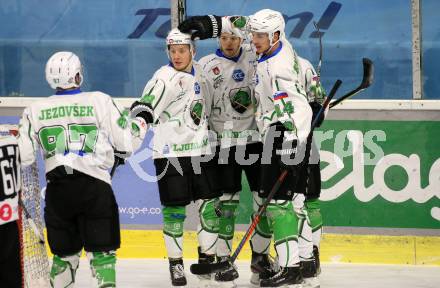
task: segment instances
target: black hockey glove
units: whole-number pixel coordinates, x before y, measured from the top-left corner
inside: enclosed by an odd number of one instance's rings
[[[182,22],[177,28],[183,33],[190,33],[192,40],[199,39],[201,40],[210,38],[214,38],[218,37],[221,33],[222,29],[222,21],[220,16],[210,15],[203,16],[194,16],[187,19]]]
[[[153,110],[150,104],[144,102],[136,101],[131,105],[130,109],[130,113],[132,118],[139,117],[143,118],[147,124],[153,123],[154,120],[153,115]]]
[[[314,102],[310,102],[309,104],[312,109],[313,114],[312,119],[312,124],[316,117],[317,117],[318,113],[322,107],[322,105],[315,101]],[[325,113],[322,113],[319,118],[317,122],[317,123],[316,127],[320,127],[322,123],[323,122],[325,117]]]

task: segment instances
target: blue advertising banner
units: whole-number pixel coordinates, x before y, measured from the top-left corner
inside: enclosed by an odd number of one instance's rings
[[[424,83],[423,92],[423,97],[427,99],[440,99],[440,82],[438,81],[440,78],[440,31],[438,23],[438,17],[439,1],[435,0],[421,0],[422,26],[422,49],[423,85]]]
[[[3,0],[0,5],[0,96],[46,96],[51,92],[44,78],[44,66],[49,56],[60,50],[70,50],[78,54],[84,64],[85,72],[84,90],[99,90],[118,97],[135,97],[141,94],[144,85],[157,69],[168,62],[163,41],[170,28],[170,0],[99,0],[95,1]],[[339,93],[346,92],[358,84],[362,74],[361,57],[369,57],[375,62],[375,84],[356,98],[395,99],[410,99],[412,95],[411,38],[411,9],[410,0],[368,1],[355,0],[289,1],[214,1],[192,0],[187,2],[187,16],[211,13],[219,15],[250,14],[262,8],[271,8],[281,11],[285,17],[287,35],[300,54],[317,64],[319,54],[317,33],[312,22],[317,21],[323,36],[324,60],[322,68],[322,79],[325,87],[329,87],[338,77],[345,82]],[[429,78],[425,85],[425,94],[432,98],[438,98],[440,94],[435,92],[438,87],[432,80],[436,73],[433,68],[440,60],[437,50],[439,40],[432,28],[426,28],[430,42],[425,44],[436,49],[427,50],[427,74]],[[198,41],[196,59],[213,52],[217,43],[209,41]],[[429,16],[440,4],[433,0],[424,2],[423,10]],[[422,27],[434,27],[435,17],[428,17],[428,23]]]
[[[339,91],[340,95],[356,87],[362,78],[362,67],[361,58],[367,57],[374,61],[375,67],[375,82],[371,87],[356,98],[392,99],[412,99],[411,9],[410,0],[391,0],[387,1],[375,0],[368,1],[356,0],[346,0],[332,1],[328,0],[314,1],[310,0],[300,1],[266,1],[262,0],[237,2],[233,0],[217,1],[208,3],[202,0],[187,1],[187,15],[195,15],[213,13],[220,15],[250,15],[261,9],[268,8],[280,11],[284,16],[286,23],[286,36],[300,55],[310,60],[316,66],[319,58],[319,47],[318,34],[312,22],[316,21],[322,34],[323,48],[322,81],[325,88],[329,89],[338,78],[344,82]],[[214,41],[209,47],[199,49],[199,54],[212,53],[217,45]]]
[[[52,93],[45,80],[44,69],[47,59],[55,52],[65,50],[72,51],[79,56],[84,67],[85,77],[83,89],[88,91],[99,90],[114,96],[126,96],[135,97],[140,95],[145,84],[159,67],[168,63],[165,51],[164,39],[171,26],[170,17],[170,0],[164,0],[104,0],[89,1],[83,0],[72,1],[64,0],[55,1],[45,0],[6,0],[0,2],[0,96],[45,96]]]
[[[162,207],[160,203],[158,189],[155,174],[155,170],[152,159],[152,150],[148,147],[152,147],[152,134],[150,131],[138,152],[129,159],[126,164],[118,167],[112,180],[112,185],[119,208],[120,220],[121,224],[162,224]],[[38,165],[40,185],[43,198],[46,185],[44,162],[39,153],[37,163]],[[16,116],[0,116],[0,124],[18,124],[20,117]]]

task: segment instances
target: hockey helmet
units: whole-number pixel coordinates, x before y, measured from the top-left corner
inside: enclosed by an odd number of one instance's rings
[[[249,17],[249,26],[251,32],[262,33],[267,33],[272,47],[275,43],[271,44],[276,31],[280,33],[279,38],[280,39],[284,38],[285,32],[284,33],[285,27],[285,22],[283,17],[280,12],[269,9],[264,9],[257,12]]]
[[[46,79],[50,86],[54,89],[60,88],[65,89],[81,86],[83,79],[82,66],[78,56],[71,52],[66,51],[62,51],[54,54],[50,57],[46,64],[45,71]],[[80,84],[76,83],[75,77],[78,73],[80,78]]]
[[[173,28],[169,33],[166,38],[167,52],[169,58],[169,52],[168,52],[170,44],[171,45],[186,44],[190,46],[190,51],[193,57],[195,53],[194,45],[194,41],[191,38],[190,34],[183,33],[177,28]]]

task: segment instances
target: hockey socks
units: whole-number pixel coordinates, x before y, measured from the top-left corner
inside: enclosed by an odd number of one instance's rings
[[[220,207],[219,230],[219,237],[217,245],[217,249],[216,253],[218,257],[228,256],[231,254],[232,248],[232,241],[234,234],[235,230],[236,210],[238,206],[239,202],[239,194],[235,193],[234,195],[228,194],[224,194],[220,199]]]
[[[196,203],[199,210],[199,214],[200,222],[198,226],[198,240],[200,248],[202,253],[209,255],[215,255],[216,251],[216,245],[218,237],[219,227],[219,220],[218,216],[216,212],[216,206],[218,202],[218,198],[207,200],[197,200]]]
[[[261,254],[269,254],[269,250],[273,231],[266,213],[263,213],[260,218],[260,220],[255,229],[250,241],[252,251]],[[263,204],[263,199],[259,197],[255,191],[253,194],[254,199],[254,203],[253,205],[254,211],[258,211],[259,207]],[[253,221],[256,213],[254,213],[251,220]]]
[[[298,236],[298,218],[293,209],[292,201],[286,201],[278,200],[274,203],[270,203],[267,208],[267,212],[273,231],[274,235],[275,249],[277,252],[279,264],[282,267],[292,267],[298,265],[299,261]]]
[[[185,210],[185,206],[164,206],[163,211],[163,228],[164,238],[168,256],[168,258],[182,258],[183,234],[183,223],[186,217]]]
[[[313,248],[312,235],[312,231],[308,216],[307,217],[307,212],[305,208],[300,210],[296,209],[295,211],[298,218],[298,236],[299,254],[301,261],[307,260],[313,258]]]
[[[115,269],[116,259],[115,251],[110,251],[108,252],[87,252],[87,256],[89,260],[92,273],[92,277],[94,282],[94,287],[102,288],[107,287],[116,287],[116,273]]]
[[[73,287],[74,285],[76,272],[79,264],[79,259],[81,252],[68,256],[60,257],[56,255],[53,256],[53,261],[50,273],[50,281],[51,287],[60,288],[66,288]]]
[[[322,216],[320,212],[320,200],[318,199],[309,199],[305,201],[305,209],[306,209],[313,235],[312,237],[313,241],[313,245],[318,247],[319,249],[321,237],[322,231],[322,227],[323,223]]]

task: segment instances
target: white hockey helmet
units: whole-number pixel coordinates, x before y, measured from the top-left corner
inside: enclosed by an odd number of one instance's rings
[[[83,79],[82,66],[78,56],[71,52],[65,51],[61,51],[63,52],[58,52],[52,55],[47,62],[45,69],[46,80],[53,89],[61,88],[64,89],[81,86]],[[80,84],[76,83],[75,77],[78,73],[80,78]]]
[[[279,38],[280,39],[284,38],[285,32],[284,33],[285,27],[285,22],[283,17],[281,13],[277,11],[269,9],[264,9],[257,12],[249,17],[249,26],[251,32],[262,33],[267,33],[269,37],[271,47],[276,44],[272,42],[276,31],[280,33]]]
[[[194,42],[191,38],[190,34],[183,33],[177,28],[173,28],[168,34],[166,38],[167,52],[168,58],[170,58],[169,53],[169,46],[171,45],[186,44],[190,46],[190,51],[193,57],[195,56]]]

